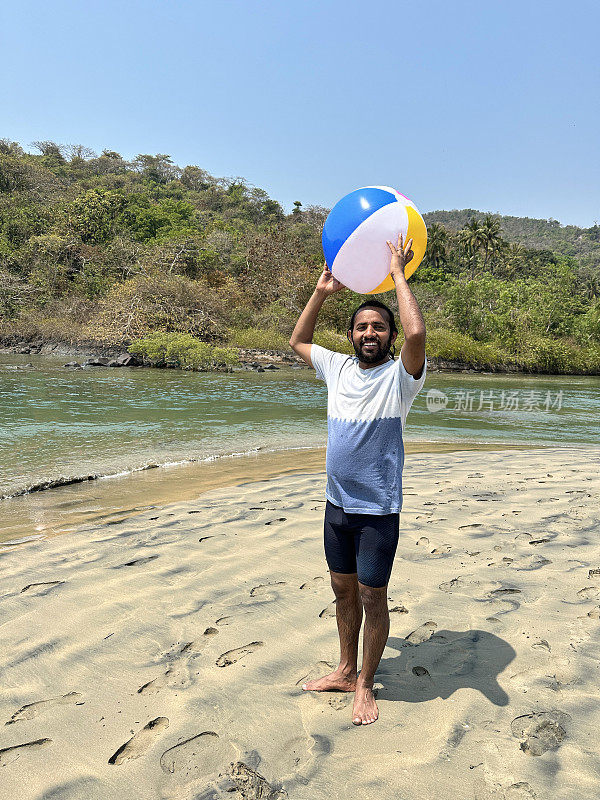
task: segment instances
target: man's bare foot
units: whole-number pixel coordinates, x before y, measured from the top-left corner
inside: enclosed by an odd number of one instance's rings
[[[311,680],[301,686],[304,691],[334,691],[351,692],[355,691],[356,687],[357,673],[345,673],[338,669],[319,679]]]
[[[358,685],[356,689],[353,710],[353,724],[358,725],[365,725],[370,724],[378,719],[378,708],[374,696],[372,687],[368,687],[363,685]]]

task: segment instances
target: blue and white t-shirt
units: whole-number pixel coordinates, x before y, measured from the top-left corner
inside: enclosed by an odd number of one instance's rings
[[[370,369],[361,369],[357,357],[334,352],[313,344],[310,356],[318,378],[326,382],[328,389],[328,438],[326,462],[327,479],[326,496],[330,502],[343,508],[346,513],[359,513],[381,515],[400,512],[402,505],[402,473],[404,461],[403,429],[408,412],[415,397],[424,384],[427,364],[426,359],[420,378],[416,379],[407,372],[400,357]]]

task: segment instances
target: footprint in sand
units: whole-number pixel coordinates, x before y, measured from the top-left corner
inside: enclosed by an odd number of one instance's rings
[[[577,592],[577,596],[583,600],[595,600],[600,598],[600,588],[595,586],[588,586],[590,587],[585,587]]]
[[[226,794],[224,796],[233,796],[243,799],[262,798],[262,800],[287,800],[288,794],[285,790],[272,785],[260,774],[242,762],[235,762],[227,770],[219,775],[220,781],[218,785]],[[215,798],[222,795],[216,795],[212,793],[205,798]]]
[[[516,542],[517,541],[523,541],[529,543],[531,542],[532,538],[531,534],[527,533],[520,533],[514,537]]]
[[[286,518],[279,518],[275,519],[265,522],[265,525],[269,525],[276,524],[286,521]]]
[[[513,784],[506,789],[504,796],[506,800],[536,800],[537,796],[531,788],[529,784],[525,782],[520,782]]]
[[[300,590],[307,590],[316,589],[320,587],[320,586],[324,584],[324,578],[321,576],[317,576],[312,579],[304,583],[300,586]]]
[[[542,639],[533,643],[531,646],[532,649],[540,650],[549,652],[551,651],[551,647],[547,640]]]
[[[278,595],[276,587],[284,586],[287,584],[283,581],[274,582],[265,584],[261,584],[252,588],[250,592],[250,597],[258,597],[265,601],[270,600],[277,599]]]
[[[149,556],[140,558],[121,564],[113,566],[113,569],[120,569],[124,567],[140,566],[145,564],[159,557],[157,553]]]
[[[150,694],[155,693],[166,687],[176,688],[182,688],[190,685],[189,677],[181,665],[175,665],[167,670],[164,674],[150,681],[143,685],[138,689],[138,693],[143,694]]]
[[[33,719],[41,712],[50,707],[57,705],[62,705],[77,704],[82,705],[81,701],[82,695],[76,692],[71,692],[62,696],[34,702],[23,706],[13,714],[9,721],[4,724],[9,725],[21,721]]]
[[[222,654],[216,661],[216,665],[220,667],[225,667],[236,663],[248,654],[252,654],[260,647],[264,646],[264,642],[256,641],[235,649],[233,649]]]
[[[413,645],[421,644],[429,639],[438,626],[434,621],[428,621],[421,625],[407,636],[405,637],[405,641]]]
[[[441,583],[438,588],[442,591],[449,593],[463,589],[468,585],[461,577],[457,577],[448,581]]]
[[[173,648],[166,655],[167,658],[178,658],[186,656],[193,655],[200,653],[204,648],[209,639],[219,633],[217,629],[211,626],[206,628],[201,638],[188,642],[182,645],[178,645]]]
[[[8,765],[25,754],[36,750],[46,746],[52,743],[52,740],[47,738],[42,738],[18,745],[0,749],[0,766],[3,767]]]
[[[318,618],[331,618],[336,617],[336,602],[335,600],[321,611]]]
[[[329,748],[325,739],[320,736],[300,735],[288,739],[284,739],[269,759],[278,778],[283,779],[289,777],[298,777],[298,773],[305,769],[314,761],[315,757],[326,754]],[[349,702],[353,701],[353,695],[341,695],[340,698],[331,698]]]
[[[20,593],[34,593],[39,596],[47,594],[50,591],[57,586],[65,583],[65,581],[57,580],[59,581],[54,581],[35,583],[29,584],[21,589]]]
[[[137,692],[141,694],[154,693],[166,687],[181,688],[192,684],[186,667],[190,665],[194,657],[203,650],[208,639],[219,633],[216,628],[210,627],[204,631],[202,638],[183,644],[178,644],[160,658],[162,662],[172,662],[165,673],[141,686]],[[188,662],[182,663],[186,657]]]
[[[204,731],[179,743],[165,751],[160,758],[160,766],[165,773],[177,774],[179,780],[185,783],[201,779],[207,779],[215,776],[229,764],[238,758],[240,754],[237,748],[230,742],[223,739],[214,731]]]
[[[422,535],[416,543],[417,546],[428,546],[430,543],[428,538]]]
[[[451,550],[451,545],[447,544],[446,544],[439,547],[434,548],[431,552],[430,555],[441,555],[449,553]]]
[[[549,712],[539,712],[520,716],[514,719],[511,724],[511,733],[520,740],[520,749],[525,753],[532,756],[541,756],[545,751],[558,749],[567,735],[566,727],[571,718],[568,714],[554,710]]]
[[[157,736],[165,730],[169,725],[169,720],[165,717],[157,717],[148,723],[130,739],[126,742],[109,758],[108,763],[112,765],[119,765],[126,761],[138,758],[144,754],[153,743]]]
[[[552,561],[538,554],[536,555],[529,556],[518,564],[520,565],[515,567],[517,571],[534,571],[552,563]]]

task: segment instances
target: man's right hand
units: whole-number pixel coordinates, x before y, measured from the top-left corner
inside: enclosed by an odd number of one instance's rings
[[[342,283],[335,278],[326,263],[316,285],[316,291],[324,296],[328,296],[342,289],[346,288]]]

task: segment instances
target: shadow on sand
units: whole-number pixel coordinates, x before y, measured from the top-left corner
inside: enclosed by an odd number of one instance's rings
[[[394,637],[388,639],[387,647],[396,649],[400,655],[381,660],[375,681],[383,682],[384,688],[380,689],[378,695],[382,699],[409,702],[424,702],[439,697],[445,699],[461,688],[471,688],[479,691],[495,705],[503,706],[508,704],[508,695],[498,684],[497,677],[515,657],[515,650],[505,641],[487,631],[479,630],[455,631],[437,630],[427,640],[414,645],[405,639]]]

